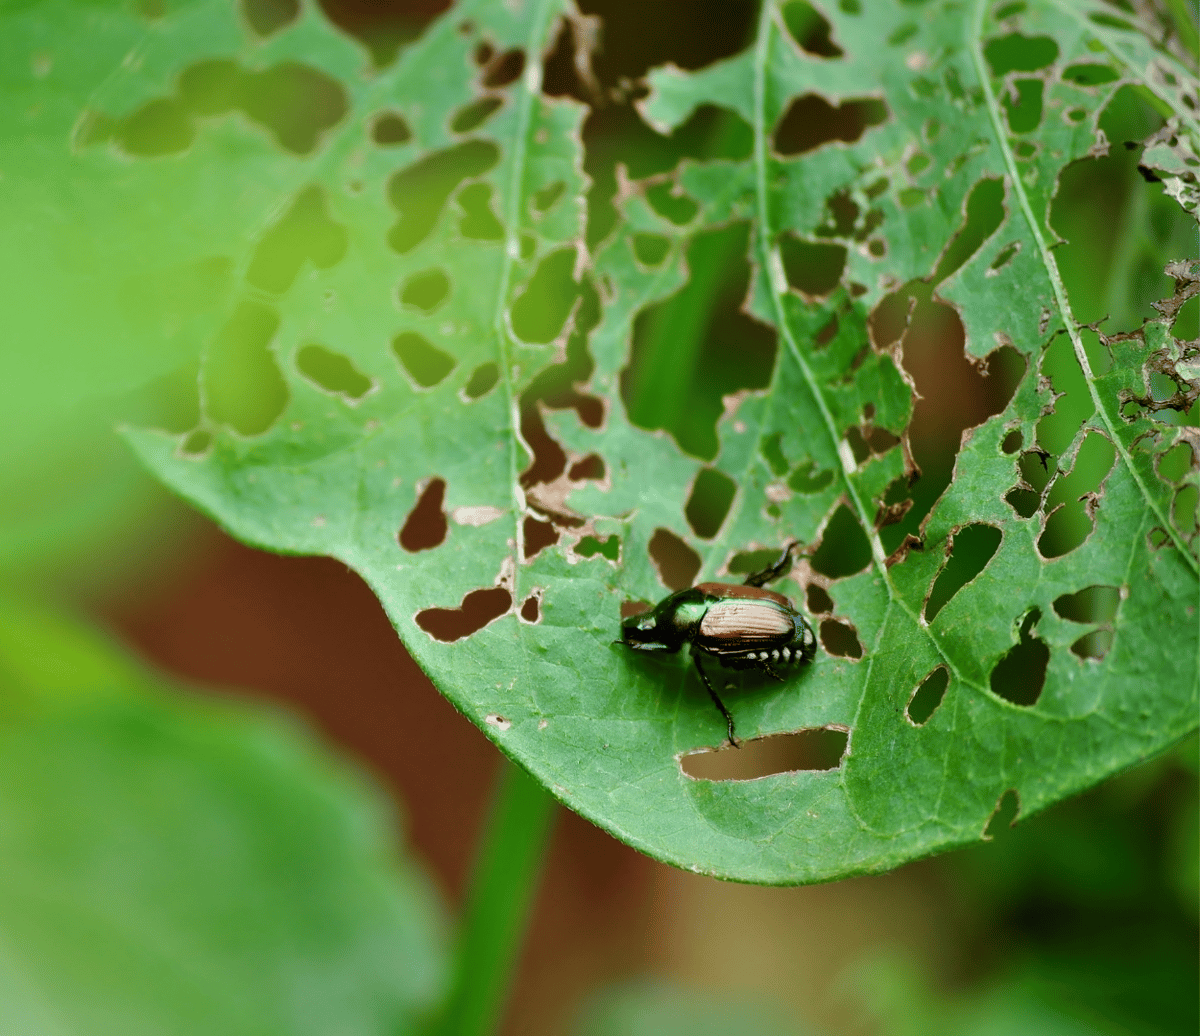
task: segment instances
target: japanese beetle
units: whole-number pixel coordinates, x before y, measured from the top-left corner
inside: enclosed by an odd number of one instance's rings
[[[775,667],[812,662],[817,647],[813,629],[786,596],[764,588],[764,584],[784,576],[791,567],[793,540],[775,565],[747,577],[743,584],[708,582],[671,594],[651,610],[622,620],[622,643],[634,651],[676,653],[685,642],[691,644],[691,656],[709,694],[726,721],[730,743],[738,747],[733,718],[714,689],[700,660],[702,654],[711,657],[724,667],[735,669],[758,669],[783,682]]]

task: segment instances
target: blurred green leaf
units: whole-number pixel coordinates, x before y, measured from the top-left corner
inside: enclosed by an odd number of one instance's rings
[[[804,1036],[809,1030],[800,1028],[789,1020],[780,1009],[759,1001],[739,1002],[737,998],[715,997],[710,993],[658,983],[645,982],[618,987],[598,993],[586,1004],[574,1030],[575,1036],[753,1036]]]
[[[539,61],[565,5],[464,3],[377,75],[314,7],[262,42],[213,5],[192,0],[154,22],[147,62],[122,64],[87,105],[101,117],[88,161],[112,171],[159,169],[170,188],[236,200],[143,284],[171,285],[178,263],[228,259],[230,301],[215,331],[204,307],[171,318],[212,342],[201,366],[205,405],[196,431],[131,433],[136,449],[167,483],[252,545],[342,558],[374,587],[407,646],[455,705],[568,805],[656,858],[720,876],[770,883],[810,882],[874,870],[979,838],[1006,792],[1025,816],[1167,746],[1196,726],[1196,456],[1173,478],[1159,471],[1159,455],[1193,439],[1194,353],[1170,337],[1167,312],[1131,337],[1082,329],[1056,265],[1050,207],[1061,170],[1101,148],[1097,121],[1131,81],[1152,103],[1146,133],[1166,114],[1194,136],[1183,68],[1097,4],[1033,3],[993,24],[984,3],[792,9],[766,2],[750,49],[699,71],[655,70],[639,111],[664,134],[713,105],[753,128],[750,156],[685,163],[620,192],[620,222],[586,261],[578,104],[540,94]],[[691,669],[632,657],[614,643],[621,605],[727,571],[739,554],[796,539],[808,548],[797,576],[825,611],[819,659],[784,688],[743,680],[729,697],[743,736],[826,727],[849,731],[849,751],[834,770],[782,772],[756,781],[698,781],[681,772],[682,754],[719,743],[723,727]],[[991,415],[964,438],[950,487],[889,530],[922,488],[901,444],[914,410],[895,344],[913,317],[963,335],[966,358],[988,364]],[[303,133],[266,111],[260,93],[293,83],[325,99]],[[1117,588],[1116,618],[1082,623],[1057,613],[1054,602],[1093,586]],[[913,692],[941,666],[951,676],[940,704],[919,728],[904,715]],[[324,381],[301,359],[313,345],[356,376],[354,395]],[[945,564],[976,572],[954,593],[926,618],[925,601]],[[987,524],[1002,535],[993,555],[974,557],[959,529]],[[1179,266],[1173,307],[1194,288],[1190,267]],[[1055,72],[1100,63],[1114,75]],[[147,335],[167,326],[150,312]]]
[[[16,1036],[123,1033],[387,1034],[414,1032],[436,1005],[446,982],[445,932],[440,903],[419,868],[398,856],[391,829],[393,820],[379,793],[284,718],[242,705],[204,701],[169,690],[87,629],[6,601],[0,635],[0,921],[4,950],[0,960],[0,1032]]]

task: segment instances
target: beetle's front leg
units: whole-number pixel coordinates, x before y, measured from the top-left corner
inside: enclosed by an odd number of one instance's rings
[[[740,743],[736,738],[734,731],[734,722],[731,715],[715,691],[705,671],[700,662],[699,654],[693,649],[692,657],[696,667],[711,698],[727,722],[728,736],[732,745],[737,748],[741,747]]]
[[[790,570],[792,563],[792,550],[799,545],[799,541],[792,540],[784,549],[783,555],[774,565],[755,573],[750,574],[745,580],[743,585],[760,587],[785,575]]]

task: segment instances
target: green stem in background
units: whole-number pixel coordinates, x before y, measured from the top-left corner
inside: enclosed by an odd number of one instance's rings
[[[456,948],[453,979],[441,1025],[435,1030],[444,1036],[481,1036],[494,1032],[503,1011],[540,875],[555,807],[554,798],[522,769],[505,759],[498,780],[495,798],[485,827],[468,890]]]
[[[634,423],[650,428],[661,428],[679,436],[695,390],[694,382],[699,360],[720,295],[720,289],[740,255],[730,246],[728,237],[718,236],[696,242],[693,237],[689,253],[689,279],[685,288],[694,304],[684,307],[653,308],[644,335],[638,364],[633,371],[627,397],[628,411]],[[724,154],[740,129],[736,120],[723,112],[709,139],[707,149],[710,154]]]
[[[1200,62],[1200,34],[1192,19],[1195,8],[1193,0],[1165,0],[1166,6],[1172,17],[1180,42],[1188,54]]]

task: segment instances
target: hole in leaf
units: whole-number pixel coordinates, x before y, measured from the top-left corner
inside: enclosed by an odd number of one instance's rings
[[[1002,537],[1000,529],[990,525],[979,523],[966,526],[953,533],[951,555],[935,580],[925,607],[924,614],[926,622],[932,622],[938,613],[960,589],[980,574],[998,550]]]
[[[1032,72],[1049,66],[1058,58],[1059,47],[1052,38],[1045,36],[1026,37],[1019,32],[988,41],[983,50],[995,77],[1000,78],[1013,71]]]
[[[428,313],[436,309],[445,299],[449,293],[450,283],[446,274],[440,269],[431,269],[413,274],[405,280],[400,296],[402,303],[416,308]]]
[[[1179,308],[1171,329],[1173,337],[1185,341],[1193,341],[1200,336],[1200,294],[1194,295]]]
[[[489,61],[482,77],[482,85],[489,88],[500,88],[508,85],[517,80],[525,69],[525,53],[519,49],[513,49],[499,55]]]
[[[833,483],[834,473],[832,469],[817,470],[815,464],[810,461],[797,467],[788,478],[788,486],[799,493],[810,495],[821,491]]]
[[[839,328],[838,316],[834,314],[830,316],[829,321],[816,332],[814,336],[814,344],[818,347],[823,347],[829,344],[837,335]]]
[[[862,657],[863,649],[855,631],[848,623],[833,619],[824,619],[820,625],[820,639],[825,650],[830,656],[845,657],[857,659]]]
[[[915,23],[910,22],[901,25],[887,37],[887,44],[894,46],[901,46],[916,35],[919,30]]]
[[[280,146],[297,154],[306,155],[314,150],[322,134],[340,122],[349,110],[348,100],[341,85],[323,72],[306,65],[287,62],[258,73],[241,73],[240,105],[247,116],[272,132]]]
[[[414,507],[407,517],[399,535],[399,543],[409,553],[436,548],[445,540],[448,530],[448,524],[443,509],[444,496],[446,484],[442,478],[434,478],[424,488]]]
[[[860,466],[870,454],[870,450],[863,436],[861,429],[857,426],[850,426],[847,430],[845,437],[856,463]]]
[[[659,266],[667,256],[670,245],[670,239],[661,235],[641,233],[631,236],[631,246],[635,256],[642,265],[652,268]]]
[[[1118,587],[1102,585],[1092,585],[1075,593],[1059,596],[1053,603],[1054,610],[1063,619],[1083,624],[1099,624],[1110,623],[1115,619],[1120,599]]]
[[[451,192],[465,179],[481,175],[497,163],[499,156],[498,148],[490,142],[474,140],[428,155],[392,176],[388,186],[389,199],[400,215],[388,236],[389,245],[400,254],[406,253],[426,238],[433,228]]]
[[[190,66],[180,74],[178,96],[195,116],[215,116],[227,114],[241,107],[244,73],[236,63],[227,59],[209,59]]]
[[[473,54],[473,58],[478,66],[483,67],[487,65],[491,61],[495,54],[494,48],[486,41],[481,41],[476,47]]]
[[[660,215],[678,225],[686,225],[693,219],[698,211],[697,203],[669,183],[660,183],[646,189],[645,196],[652,208]]]
[[[532,197],[532,204],[535,211],[539,213],[547,212],[564,196],[566,189],[565,183],[559,180],[535,192]]]
[[[456,201],[463,214],[460,220],[460,234],[469,239],[498,241],[503,239],[504,233],[503,228],[493,211],[491,205],[492,187],[485,183],[474,183],[463,187],[456,196]]]
[[[995,273],[1009,263],[1019,250],[1020,246],[1019,242],[1007,245],[997,256],[989,268],[989,273]]]
[[[524,520],[524,557],[526,561],[533,559],[540,551],[558,542],[559,534],[552,523],[547,521],[542,521],[527,515]]]
[[[915,383],[917,396],[908,430],[910,447],[920,475],[907,490],[913,505],[901,521],[880,531],[885,555],[895,550],[908,534],[917,535],[924,518],[949,483],[964,431],[1005,410],[1025,372],[1025,358],[1016,348],[1006,344],[989,353],[983,362],[965,356],[965,332],[957,311],[932,297],[928,283],[911,284],[880,304],[888,303],[892,313],[904,313],[910,299],[915,299],[910,323],[902,337],[903,365]],[[871,321],[873,339],[879,344],[881,321]]]
[[[568,476],[571,481],[583,481],[587,480],[600,481],[605,477],[606,467],[602,458],[597,454],[593,453],[582,458],[571,466]]]
[[[291,286],[306,260],[318,269],[327,269],[339,262],[346,254],[348,237],[344,228],[329,217],[322,191],[315,186],[302,191],[283,218],[266,232],[257,247],[246,275],[248,281],[254,286],[273,293],[283,293]]]
[[[1033,131],[1040,124],[1042,116],[1044,80],[1038,78],[1019,78],[1012,81],[1012,90],[1006,91],[1002,99],[1010,131],[1014,134],[1021,134]]]
[[[1049,464],[1049,455],[1039,449],[1033,449],[1021,454],[1018,460],[1018,469],[1024,482],[1030,486],[1039,494],[1044,490],[1050,479],[1057,469]]]
[[[906,168],[910,175],[917,176],[931,165],[931,161],[930,157],[922,152],[916,152],[911,156],[906,164]]]
[[[676,294],[641,311],[634,322],[630,362],[621,375],[621,393],[630,420],[643,429],[666,429],[686,453],[705,459],[715,458],[720,447],[716,424],[724,413],[723,397],[744,388],[763,388],[769,383],[776,348],[775,331],[740,310],[749,286],[750,269],[745,257],[748,243],[748,224],[736,223],[725,228],[696,235],[686,253],[691,276]]]
[[[827,296],[839,285],[845,266],[847,251],[844,245],[821,242],[806,242],[790,234],[785,234],[779,240],[780,252],[789,285],[808,297],[817,298]]]
[[[189,434],[182,444],[181,449],[182,454],[189,457],[196,457],[205,454],[212,445],[213,437],[210,431],[203,429],[197,429]]]
[[[314,344],[303,347],[298,353],[296,359],[297,367],[304,375],[326,391],[344,396],[352,400],[361,399],[373,386],[372,380],[359,372],[348,357]]]
[[[847,190],[842,189],[827,198],[826,205],[828,216],[814,231],[818,237],[849,237],[853,235],[855,225],[860,211],[858,205],[851,199]],[[853,284],[851,288],[853,294]]]
[[[818,584],[808,584],[806,591],[806,601],[809,612],[816,615],[833,613],[834,604],[826,590]]]
[[[460,607],[456,609],[436,608],[425,609],[416,615],[415,620],[418,626],[437,641],[454,642],[474,634],[510,610],[512,603],[511,593],[501,586],[472,591],[465,596]]]
[[[811,568],[831,579],[843,578],[855,574],[868,566],[871,560],[871,549],[867,537],[847,506],[841,505],[836,510],[826,527],[820,543],[812,555]]]
[[[1030,518],[1038,511],[1041,501],[1040,494],[1021,488],[1015,488],[1005,495],[1005,500],[1019,517],[1026,519]]]
[[[1114,632],[1110,629],[1096,629],[1085,634],[1072,643],[1070,650],[1080,658],[1087,659],[1101,660],[1111,648],[1114,638]]]
[[[615,563],[619,560],[620,540],[616,535],[611,535],[603,540],[593,536],[584,536],[574,549],[574,553],[585,558],[590,558],[600,554],[611,562]]]
[[[1194,485],[1185,485],[1176,492],[1172,505],[1171,519],[1173,524],[1186,540],[1190,540],[1195,536],[1200,524],[1200,514],[1198,514],[1198,505],[1200,505],[1200,490]]]
[[[363,3],[358,0],[320,0],[320,8],[324,15],[344,32],[356,38],[370,54],[376,69],[382,69],[392,63],[401,47],[418,39],[435,18],[450,7],[451,0],[423,0],[419,3]]]
[[[843,56],[843,50],[831,41],[831,25],[824,16],[804,0],[793,0],[782,8],[781,13],[788,33],[799,47],[806,52],[822,58],[837,58]]]
[[[274,310],[256,301],[243,301],[214,339],[207,353],[203,375],[208,414],[215,421],[229,425],[244,435],[256,435],[268,429],[283,410],[287,400],[286,386],[270,349],[270,343],[279,327],[279,319]]]
[[[1005,830],[1016,825],[1020,807],[1019,795],[1015,789],[1009,789],[998,799],[997,804],[986,825],[982,836],[983,840],[991,840],[998,834],[1003,834]]]
[[[1019,429],[1013,429],[1007,433],[1001,445],[1002,452],[1009,455],[1016,453],[1021,449],[1024,440],[1022,431]]]
[[[112,134],[128,154],[138,157],[160,157],[185,151],[190,147],[195,137],[191,116],[185,106],[173,98],[162,98],[149,101],[126,118]],[[88,143],[94,138],[89,136]]]
[[[1000,697],[1018,706],[1030,706],[1036,703],[1044,686],[1046,670],[1049,662],[1049,649],[1045,642],[1033,635],[1031,631],[1040,619],[1040,611],[1035,608],[1029,612],[1021,626],[1018,643],[999,660],[991,673],[990,682],[992,691]]]
[[[399,114],[392,112],[380,114],[373,120],[371,130],[372,141],[380,146],[397,146],[411,140],[411,132],[406,122]]]
[[[701,538],[710,539],[717,534],[731,506],[736,490],[736,483],[728,476],[715,468],[703,468],[698,472],[685,508],[685,515],[694,533]]]
[[[551,253],[541,260],[536,271],[511,308],[512,329],[523,342],[548,343],[558,337],[580,293],[580,286],[573,277],[577,256],[575,248],[565,248]]]
[[[907,717],[916,726],[923,726],[942,703],[949,681],[949,672],[945,666],[939,666],[928,675],[915,691],[907,706]]]
[[[433,345],[419,333],[410,331],[398,334],[392,342],[393,351],[412,380],[421,387],[430,388],[441,382],[454,368],[456,364],[453,358]]]
[[[477,128],[485,122],[503,105],[503,98],[491,96],[485,96],[461,107],[454,115],[451,122],[451,130],[455,133],[467,133]]]
[[[1002,4],[997,7],[993,15],[994,18],[998,23],[1022,13],[1026,10],[1026,4],[1021,0],[1016,0],[1016,2]]]
[[[934,283],[940,283],[961,267],[1000,226],[1004,218],[1004,185],[1000,179],[981,179],[972,189],[965,206],[965,220],[962,228],[958,231],[941,257],[934,275]]]
[[[621,603],[620,612],[621,619],[625,619],[635,615],[642,614],[650,610],[654,607],[651,603],[644,601],[627,601]]]
[[[740,747],[726,745],[713,749],[689,752],[680,757],[680,768],[684,774],[695,779],[711,781],[743,781],[796,772],[829,771],[839,768],[847,752],[850,734],[841,728],[819,727],[772,735],[742,741]]]
[[[657,528],[648,545],[648,551],[663,584],[673,591],[684,589],[691,586],[700,569],[701,559],[691,547],[675,534],[664,528]]]
[[[1079,449],[1071,472],[1057,479],[1046,497],[1045,508],[1048,515],[1044,531],[1038,542],[1038,548],[1043,557],[1051,558],[1063,556],[1081,545],[1091,533],[1094,527],[1093,511],[1096,504],[1095,494],[1116,460],[1116,451],[1110,440],[1098,433],[1088,433]]]
[[[868,128],[882,124],[888,117],[888,110],[883,101],[872,98],[846,100],[835,107],[818,94],[807,94],[792,102],[776,129],[773,139],[774,150],[781,156],[792,156],[808,152],[833,141],[856,143]]]
[[[781,551],[775,548],[739,552],[733,555],[727,565],[727,571],[731,576],[744,575],[759,572],[774,565],[779,560]]]
[[[767,462],[773,474],[779,476],[786,474],[789,468],[789,464],[782,452],[782,432],[771,435],[765,436],[760,441],[760,453]]]
[[[299,0],[243,0],[242,7],[247,20],[254,32],[261,37],[268,37],[293,21],[299,13]]]
[[[520,483],[525,489],[537,484],[553,482],[565,470],[567,457],[561,446],[547,433],[539,407],[531,404],[521,408],[521,436],[534,455],[529,466],[520,476]]]
[[[472,373],[464,391],[468,399],[474,400],[486,395],[498,383],[499,369],[495,362],[487,361],[476,368]]]
[[[537,623],[540,617],[540,607],[537,595],[531,595],[526,599],[521,608],[519,613],[522,621],[532,624]]]

